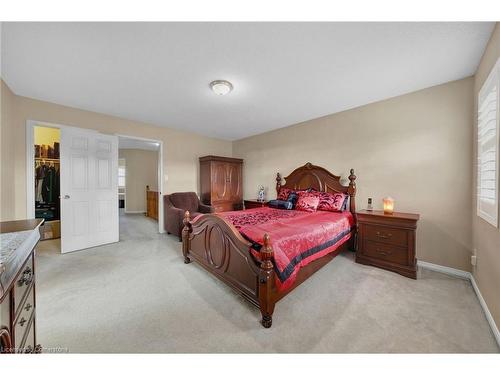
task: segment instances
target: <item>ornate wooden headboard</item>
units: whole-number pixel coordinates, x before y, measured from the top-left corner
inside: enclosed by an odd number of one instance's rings
[[[345,186],[340,183],[340,176],[335,175],[324,168],[314,165],[308,162],[303,166],[296,169],[289,175],[285,179],[285,184],[279,172],[277,173],[276,182],[276,189],[278,193],[281,187],[293,189],[305,189],[312,188],[318,191],[325,192],[338,192],[348,194],[350,198],[350,210],[353,214],[355,213],[356,177],[353,169],[350,170],[349,181],[350,179],[349,185]]]

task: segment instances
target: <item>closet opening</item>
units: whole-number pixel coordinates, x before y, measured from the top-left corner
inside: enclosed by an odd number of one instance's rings
[[[34,208],[35,218],[44,218],[45,222],[41,230],[41,240],[53,240],[61,238],[61,219],[60,196],[60,146],[61,132],[59,128],[40,126],[36,125],[34,128],[34,157],[33,161],[34,175]],[[54,245],[60,248],[60,241],[55,241]]]

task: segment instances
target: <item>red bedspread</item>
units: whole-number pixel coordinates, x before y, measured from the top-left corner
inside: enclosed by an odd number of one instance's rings
[[[334,251],[351,237],[350,231],[353,224],[353,216],[348,210],[341,213],[320,211],[314,213],[292,210],[283,210],[264,207],[249,210],[218,213],[236,227],[244,237],[255,243],[253,249],[259,249],[263,243],[263,237],[266,233],[270,235],[271,243],[274,253],[274,264],[277,277],[277,286],[281,291],[293,285],[299,269],[316,259]],[[259,252],[252,251],[257,257]]]

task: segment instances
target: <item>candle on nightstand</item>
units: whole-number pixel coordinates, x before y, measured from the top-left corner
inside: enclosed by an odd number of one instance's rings
[[[392,214],[394,210],[394,199],[390,197],[387,197],[383,199],[383,203],[384,213],[387,214]]]

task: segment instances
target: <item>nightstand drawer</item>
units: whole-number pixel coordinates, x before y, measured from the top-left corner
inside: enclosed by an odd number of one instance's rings
[[[375,225],[364,225],[365,239],[373,241],[405,247],[408,245],[408,231],[406,230],[383,226]]]
[[[406,248],[401,248],[379,242],[375,242],[365,239],[363,243],[363,249],[362,253],[369,257],[378,259],[393,263],[404,265],[408,265],[408,253]]]

